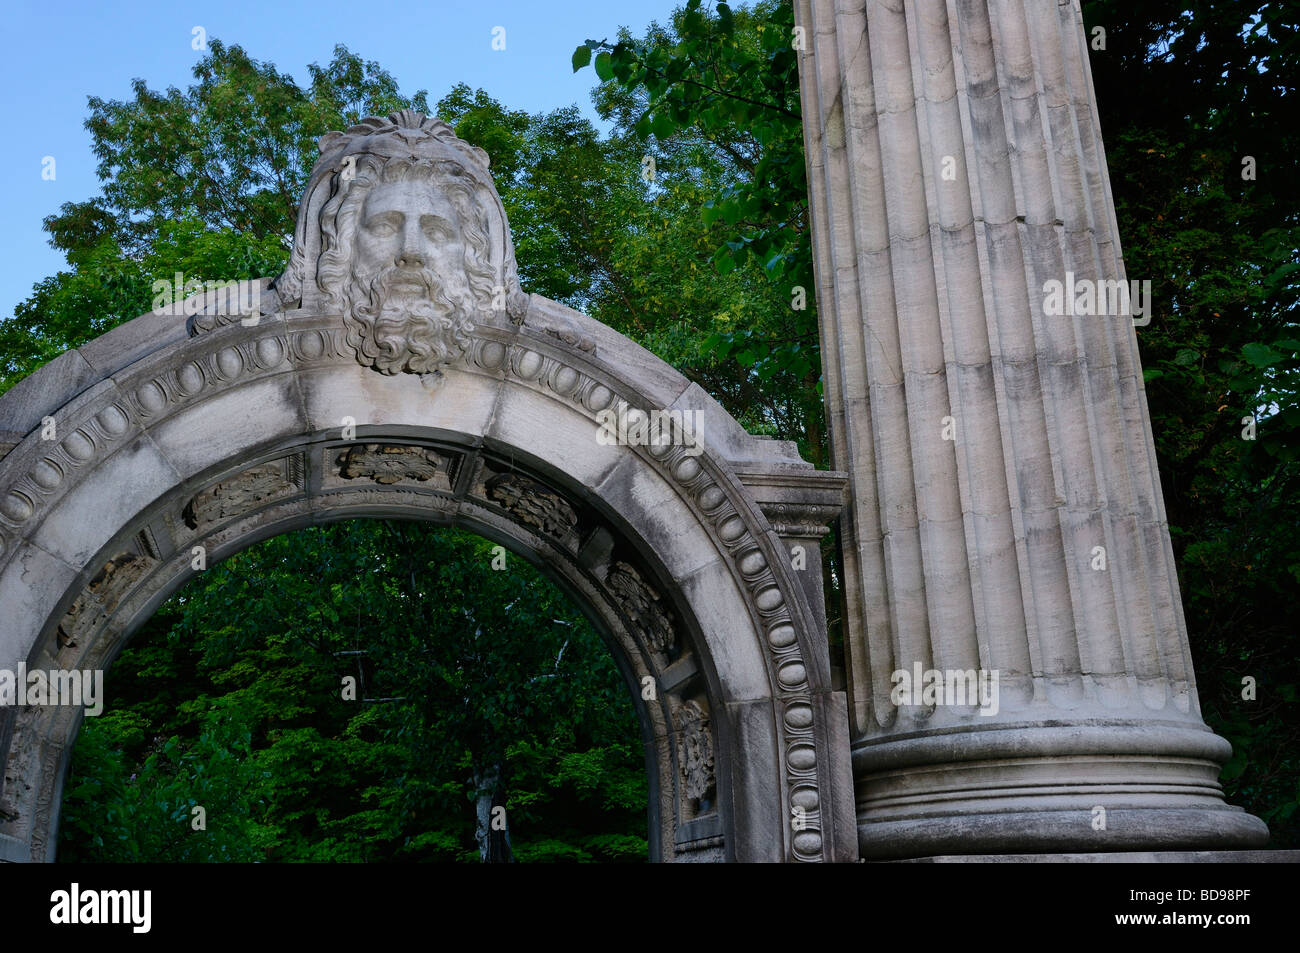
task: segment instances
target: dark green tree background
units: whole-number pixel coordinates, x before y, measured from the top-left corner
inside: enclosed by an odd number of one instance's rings
[[[164,606],[125,650],[113,668],[105,714],[82,723],[62,808],[59,858],[64,861],[478,861],[484,854],[477,801],[502,806],[512,854],[523,861],[645,860],[647,780],[639,727],[622,679],[604,642],[563,595],[518,556],[499,557],[478,537],[417,523],[365,519],[309,529],[267,540],[203,572]],[[195,807],[202,808],[206,829],[195,830]]]

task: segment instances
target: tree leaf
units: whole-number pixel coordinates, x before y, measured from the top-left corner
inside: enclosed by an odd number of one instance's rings
[[[651,131],[657,139],[663,140],[668,138],[678,129],[678,125],[668,113],[661,111],[657,111],[651,122]]]
[[[734,20],[733,13],[728,3],[724,2],[717,3],[716,9],[719,19],[719,25],[722,32],[726,34],[731,34],[734,30]]]
[[[1242,348],[1242,353],[1245,359],[1256,368],[1266,368],[1278,363],[1284,359],[1285,355],[1269,346],[1258,342],[1247,343]]]

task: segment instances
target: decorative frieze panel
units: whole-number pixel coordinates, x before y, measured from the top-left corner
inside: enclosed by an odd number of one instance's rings
[[[349,480],[368,478],[381,485],[391,485],[405,481],[427,482],[446,467],[446,460],[435,451],[415,446],[368,444],[347,449],[338,455],[337,460],[340,476]]]
[[[714,752],[708,717],[703,708],[695,701],[688,701],[678,708],[677,716],[679,732],[678,749],[678,758],[684,793],[687,798],[698,801],[711,799],[714,793],[716,780],[715,775]]]
[[[64,616],[57,629],[57,642],[60,649],[77,646],[111,614],[128,591],[158,564],[154,556],[127,552],[110,559],[95,575]]]
[[[485,485],[486,497],[501,506],[517,519],[541,533],[563,541],[569,539],[578,523],[578,517],[572,506],[559,494],[536,481],[517,473],[503,473],[490,478]]]
[[[655,590],[645,582],[632,566],[623,562],[615,562],[611,567],[605,581],[608,588],[617,598],[618,603],[637,629],[644,644],[654,651],[668,653],[675,647],[677,639],[671,612]]]
[[[194,497],[183,511],[184,522],[192,529],[241,515],[261,505],[300,492],[304,482],[304,462],[301,454],[294,454],[283,459],[251,467],[206,489]]]

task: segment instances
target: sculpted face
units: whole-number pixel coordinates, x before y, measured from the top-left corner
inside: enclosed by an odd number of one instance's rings
[[[465,251],[460,241],[461,227],[459,216],[449,201],[427,183],[418,181],[383,182],[371,188],[364,202],[358,221],[355,247],[354,274],[372,276],[391,266],[399,270],[390,289],[395,293],[420,293],[423,285],[412,277],[418,270],[429,268],[444,274],[460,265]]]
[[[478,299],[495,284],[494,270],[484,254],[487,245],[486,226],[471,187],[429,167],[408,164],[373,168],[372,174],[357,179],[329,213],[326,228],[336,236],[333,248],[321,257],[320,284],[343,311],[348,341],[356,350],[361,361],[384,373],[429,373],[456,359],[467,347],[476,313],[491,304]]]

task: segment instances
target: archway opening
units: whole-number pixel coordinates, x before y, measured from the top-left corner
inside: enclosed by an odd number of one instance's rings
[[[102,714],[83,720],[63,794],[59,860],[400,861],[508,860],[637,861],[647,856],[648,729],[629,696],[629,669],[591,611],[518,554],[479,536],[419,521],[349,519],[272,536],[209,567],[170,597],[122,649],[107,683]]]

